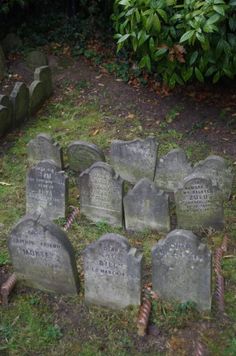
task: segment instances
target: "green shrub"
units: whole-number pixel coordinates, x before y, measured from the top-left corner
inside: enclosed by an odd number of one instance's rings
[[[113,19],[116,32],[117,46],[118,51],[124,46],[133,51],[139,60],[139,66],[148,70],[157,72],[166,84],[170,87],[174,87],[176,83],[183,84],[194,77],[201,82],[209,76],[215,84],[222,76],[233,78],[236,73],[236,0],[227,1],[221,0],[183,0],[179,1],[175,0],[115,0]]]

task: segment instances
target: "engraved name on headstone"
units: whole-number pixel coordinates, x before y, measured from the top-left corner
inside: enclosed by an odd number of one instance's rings
[[[38,216],[25,215],[16,225],[11,232],[8,245],[12,263],[18,280],[25,285],[42,290],[63,294],[77,294],[78,290],[78,275],[73,248],[65,233],[56,225]]]
[[[211,308],[211,254],[206,245],[200,242],[200,239],[190,231],[184,230],[174,230],[167,235],[165,239],[160,240],[152,249],[152,282],[153,290],[158,293],[160,297],[185,303],[189,301],[195,302],[197,306],[200,310],[207,310]]]
[[[125,225],[127,230],[140,231],[147,229],[168,232],[170,229],[170,219],[169,212],[168,195],[162,191],[157,188],[154,183],[147,178],[143,178],[137,183],[133,189],[128,192],[123,201],[124,205]]]
[[[69,145],[67,153],[69,164],[70,169],[74,170],[76,172],[82,172],[88,168],[93,164],[98,161],[105,161],[105,157],[104,154],[100,148],[94,144],[86,142],[80,141],[74,141]]]
[[[66,176],[64,171],[60,171],[60,168],[56,166],[53,161],[45,160],[39,163],[34,167],[30,168],[27,176],[26,189],[26,209],[27,213],[37,213],[48,218],[50,220],[56,219],[60,217],[65,217],[68,197],[68,177]]]
[[[122,236],[115,234],[106,234],[97,241],[88,246],[84,252],[84,265],[85,287],[85,301],[91,303],[112,308],[123,308],[130,305],[139,305],[141,300],[141,295],[142,287],[141,283],[142,271],[142,255],[137,253],[136,249],[130,247],[127,239]]]
[[[50,135],[44,133],[40,133],[33,139],[27,144],[27,149],[29,162],[32,164],[37,163],[43,160],[50,160],[54,161],[57,166],[61,168],[63,168],[63,158],[62,149],[59,144],[54,141],[51,137]]]
[[[221,229],[224,225],[223,202],[222,195],[217,186],[213,186],[210,179],[198,174],[193,174],[185,178],[182,188],[178,190],[175,195],[177,222],[178,227],[186,229],[197,230],[210,227],[217,229]]]
[[[157,157],[158,144],[155,138],[149,137],[143,140],[137,139],[132,141],[128,141],[114,140],[111,145],[110,155],[111,163],[117,173],[125,180],[131,183],[135,183],[142,178],[146,177],[153,181],[154,177],[155,169]]]
[[[120,177],[116,175],[114,170],[109,164],[102,162],[98,162],[93,164],[90,168],[86,170],[79,176],[80,206],[80,211],[89,219],[95,222],[103,221],[116,226],[123,226],[123,206],[122,202],[123,196],[123,181]]]

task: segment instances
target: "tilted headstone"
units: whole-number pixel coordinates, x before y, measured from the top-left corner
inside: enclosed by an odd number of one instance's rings
[[[181,185],[185,177],[189,175],[192,171],[192,167],[188,161],[185,153],[182,149],[178,148],[170,151],[165,156],[161,157],[157,163],[155,175],[155,179],[154,180],[156,185],[160,188],[168,192],[173,192],[178,189]]]
[[[233,175],[232,170],[228,165],[225,159],[219,156],[214,155],[210,155],[212,156],[209,156],[204,160],[197,163],[194,167],[194,173],[198,173],[204,175],[212,180],[213,185],[218,185],[219,188],[222,192],[224,199],[228,200],[231,194],[233,179]]]
[[[42,52],[38,50],[34,50],[29,53],[26,58],[26,61],[29,67],[33,69],[36,69],[37,67],[46,66],[48,65],[48,60],[46,55]]]
[[[53,160],[58,167],[63,168],[63,158],[62,149],[59,144],[54,141],[50,136],[44,133],[41,133],[36,136],[36,138],[31,140],[27,145],[28,158],[31,164],[37,163],[41,161],[42,160]]]
[[[130,190],[123,200],[124,206],[125,226],[127,230],[140,231],[147,229],[168,232],[170,229],[170,222],[169,209],[168,198],[167,194],[157,188],[153,182],[146,178],[143,178],[138,182],[132,190]]]
[[[12,104],[13,108],[13,122],[14,126],[17,126],[22,122],[28,119],[29,115],[29,90],[25,83],[21,82],[17,82],[15,85],[13,90],[10,95],[10,100]]]
[[[18,280],[28,286],[47,291],[63,294],[77,294],[78,290],[78,275],[73,248],[66,234],[56,225],[38,216],[25,215],[16,225],[11,232],[8,244],[10,254],[13,266]]]
[[[222,195],[217,186],[213,186],[210,179],[195,173],[185,178],[182,188],[178,190],[175,195],[177,222],[177,227],[185,229],[198,230],[202,228],[208,228],[221,229],[224,225],[223,202]]]
[[[60,168],[56,166],[53,161],[44,160],[40,162],[34,167],[30,168],[27,176],[26,185],[26,211],[31,214],[36,213],[46,217],[50,220],[56,219],[61,217],[65,217],[66,213],[67,204],[68,198],[68,177],[66,176],[64,171],[60,171]]]
[[[29,88],[30,100],[30,108],[29,110],[31,115],[38,111],[40,107],[41,107],[43,103],[45,98],[44,89],[43,83],[39,81],[33,81],[30,86]]]
[[[155,290],[162,299],[173,300],[183,303],[190,301],[195,302],[197,306],[200,310],[207,310],[211,308],[211,254],[206,245],[200,242],[199,238],[190,231],[184,230],[174,230],[168,234],[166,238],[159,241],[152,249],[152,285],[154,292]]]
[[[103,151],[98,147],[94,144],[86,142],[80,141],[73,141],[68,147],[67,155],[68,157],[69,165],[70,169],[74,170],[76,172],[82,172],[88,168],[94,163],[98,161],[105,161],[105,157]]]
[[[142,178],[146,177],[153,181],[154,176],[157,157],[158,144],[155,138],[149,137],[143,140],[137,139],[132,141],[128,141],[114,140],[111,145],[110,155],[111,163],[117,173],[125,180],[131,183],[135,183]]]
[[[85,301],[91,303],[112,308],[124,308],[130,305],[139,305],[141,300],[142,282],[141,283],[142,273],[142,255],[137,253],[136,248],[130,248],[130,246],[127,239],[122,236],[115,234],[106,234],[97,241],[89,245],[84,252],[84,266],[85,288]]]
[[[0,95],[0,105],[5,106],[8,110],[7,127],[12,127],[13,123],[13,109],[12,104],[9,98],[9,96],[5,95]]]
[[[122,202],[123,196],[123,180],[118,176],[116,174],[112,167],[108,164],[103,162],[96,162],[91,167],[86,170],[79,176],[80,206],[80,211],[89,219],[95,222],[103,221],[115,226],[123,226],[123,206]]]
[[[43,83],[44,89],[45,98],[49,98],[52,95],[53,91],[52,75],[51,70],[49,66],[43,66],[36,68],[36,69],[34,73],[34,80],[40,81]]]
[[[7,107],[0,105],[0,136],[1,136],[10,128],[10,124],[12,124],[8,121],[9,115]]]

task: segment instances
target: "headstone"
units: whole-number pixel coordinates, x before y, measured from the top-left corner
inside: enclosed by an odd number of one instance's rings
[[[52,75],[51,70],[49,66],[43,66],[36,68],[36,69],[34,73],[34,80],[41,81],[43,84],[44,88],[45,98],[49,98],[52,95],[53,91]]]
[[[38,111],[42,105],[44,101],[45,98],[44,93],[44,87],[42,82],[38,81],[33,81],[30,86],[29,88],[30,100],[30,110],[29,110],[31,115]]]
[[[132,141],[128,141],[114,140],[111,145],[110,155],[111,163],[117,173],[125,180],[131,183],[135,183],[142,178],[146,177],[153,181],[154,176],[157,157],[158,144],[155,138],[149,137],[143,140],[137,139]]]
[[[13,109],[12,104],[9,98],[9,96],[4,95],[0,95],[0,105],[7,107],[8,111],[8,119],[7,119],[9,127],[10,126],[12,126],[13,122],[13,116],[12,118],[13,113]]]
[[[195,302],[197,306],[200,310],[209,310],[211,307],[211,254],[206,245],[200,242],[199,238],[190,231],[184,230],[174,230],[168,234],[166,238],[159,241],[152,249],[152,285],[153,289],[162,299],[173,300],[183,303],[190,301]]]
[[[122,202],[123,196],[123,181],[120,177],[116,175],[114,170],[109,164],[102,162],[95,163],[89,168],[82,173],[79,177],[80,205],[80,211],[89,219],[95,222],[103,221],[115,226],[123,226],[123,206]]]
[[[69,145],[67,153],[69,164],[70,169],[74,170],[76,172],[82,172],[88,168],[94,163],[98,161],[105,161],[105,157],[103,151],[98,147],[94,144],[81,141],[74,141]]]
[[[204,160],[197,163],[194,167],[194,173],[198,173],[204,175],[212,180],[213,185],[218,185],[219,188],[222,192],[224,199],[228,200],[231,194],[233,179],[233,175],[232,170],[228,165],[225,159],[219,156],[214,155],[210,155],[212,156],[209,156]]]
[[[0,48],[0,82],[3,78],[4,79],[5,74],[6,70],[5,62],[5,58],[1,45]]]
[[[46,66],[48,65],[48,61],[47,57],[43,52],[36,50],[32,51],[27,55],[26,61],[29,67],[33,69],[36,69],[37,67]]]
[[[223,201],[221,193],[217,186],[213,186],[210,179],[198,174],[193,174],[187,177],[186,177],[183,183],[183,187],[175,193],[177,224],[179,228],[198,230],[202,228],[207,228],[222,229],[224,225],[223,210]]]
[[[10,95],[10,100],[12,104],[13,108],[13,122],[14,126],[17,126],[22,122],[28,119],[29,113],[29,90],[25,83],[21,82],[17,82],[13,90]]]
[[[13,33],[9,33],[3,40],[2,42],[2,46],[5,53],[6,54],[10,52],[15,52],[20,49],[23,45],[22,40],[17,35]]]
[[[189,175],[192,171],[192,167],[188,161],[185,153],[182,149],[178,148],[170,151],[166,155],[159,159],[157,163],[154,182],[157,186],[165,191],[169,192],[173,192],[179,188],[180,188],[185,177]]]
[[[16,225],[11,232],[8,244],[10,254],[13,266],[17,276],[17,280],[28,286],[36,288],[41,290],[63,294],[77,294],[78,290],[78,275],[73,248],[65,233],[56,225],[38,216],[25,215]]]
[[[106,234],[97,241],[89,245],[84,252],[84,266],[85,288],[85,302],[112,308],[124,308],[130,305],[139,305],[141,300],[141,295],[142,287],[141,283],[142,275],[142,255],[137,253],[136,248],[130,248],[130,246],[127,239],[122,236],[115,234]]]
[[[26,211],[31,214],[36,213],[46,217],[50,220],[56,219],[61,217],[65,217],[68,198],[68,177],[66,176],[64,171],[60,171],[60,168],[56,166],[53,161],[44,160],[40,162],[34,167],[30,169],[27,176],[26,187]]]
[[[149,229],[166,232],[170,231],[170,220],[168,198],[167,194],[157,188],[153,182],[146,178],[143,178],[137,183],[133,189],[128,192],[123,201],[124,207],[125,225],[127,230],[140,231],[147,229]]]
[[[42,160],[50,160],[54,161],[56,165],[60,168],[63,168],[63,156],[62,149],[59,144],[54,141],[50,136],[44,133],[41,133],[36,136],[36,138],[31,140],[27,145],[28,158],[30,163],[32,164],[40,162]]]
[[[10,122],[8,120],[9,115],[7,107],[0,105],[0,136],[2,136],[10,127]]]

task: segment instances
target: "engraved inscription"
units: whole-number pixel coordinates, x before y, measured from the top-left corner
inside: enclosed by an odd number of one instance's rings
[[[190,210],[195,210],[204,212],[208,212],[211,208],[212,211],[212,204],[211,204],[213,197],[213,192],[204,185],[205,184],[192,183],[191,185],[187,186],[183,189],[183,193],[182,198],[180,202],[182,205],[181,209],[184,211],[188,212]]]

